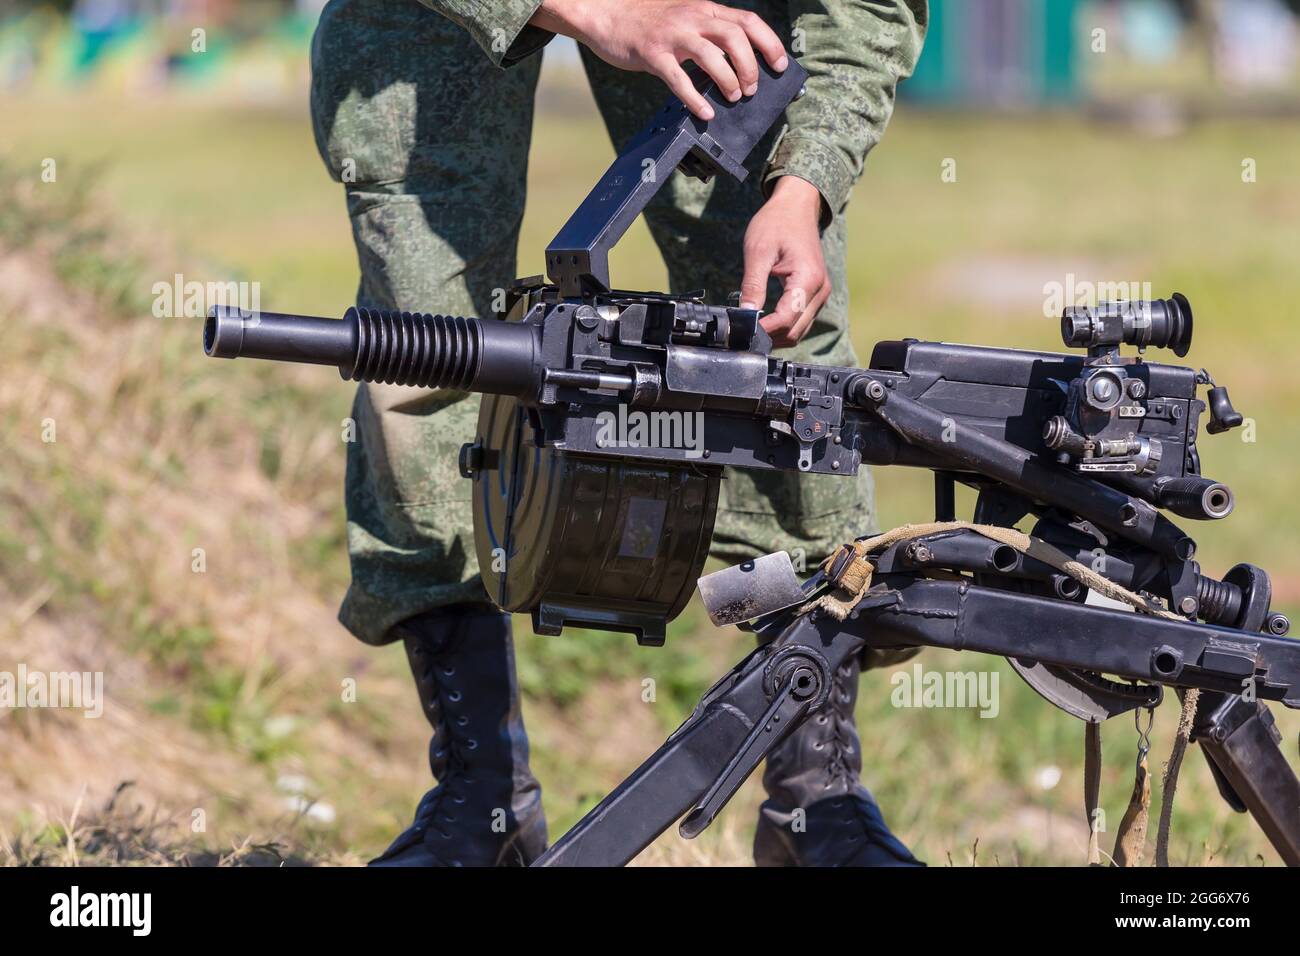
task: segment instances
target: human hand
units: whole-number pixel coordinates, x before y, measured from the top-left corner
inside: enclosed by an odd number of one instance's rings
[[[756,92],[759,78],[756,49],[776,72],[783,71],[789,63],[782,42],[758,15],[704,0],[545,0],[529,22],[537,27],[574,38],[611,65],[627,70],[650,73],[662,79],[693,115],[707,122],[714,114],[706,99],[697,91],[681,64],[689,59],[706,72],[731,103]]]
[[[820,242],[821,194],[812,184],[793,176],[783,176],[778,179],[770,197],[750,221],[744,239],[744,276],[741,286],[741,307],[761,310],[765,304],[768,280],[773,274],[780,279],[784,291],[772,312],[762,318],[761,323],[771,336],[775,347],[790,347],[802,338],[832,292]]]

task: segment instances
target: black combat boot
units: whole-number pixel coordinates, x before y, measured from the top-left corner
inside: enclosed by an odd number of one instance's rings
[[[754,859],[757,866],[922,866],[904,845],[889,831],[873,798],[859,780],[862,758],[854,720],[860,662],[855,658],[838,668],[828,703],[768,756],[762,782],[770,798],[762,804],[754,844]]]
[[[546,849],[547,837],[539,784],[528,767],[528,744],[521,713],[515,669],[510,616],[486,605],[459,605],[411,617],[394,629],[403,638],[423,709],[435,731],[430,746],[430,766],[439,784],[420,801],[413,823],[371,866],[526,866]]]

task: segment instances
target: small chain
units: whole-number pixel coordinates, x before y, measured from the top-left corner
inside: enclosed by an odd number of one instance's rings
[[[1153,725],[1155,708],[1151,706],[1139,708],[1134,710],[1135,726],[1138,736],[1137,765],[1139,769],[1149,753],[1151,746],[1149,735]],[[1142,728],[1141,715],[1144,710],[1147,716],[1146,727]]]

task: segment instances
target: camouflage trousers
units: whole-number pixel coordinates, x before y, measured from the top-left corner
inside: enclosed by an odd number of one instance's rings
[[[311,107],[318,146],[333,176],[343,183],[361,271],[358,304],[369,307],[487,316],[516,273],[516,248],[525,202],[527,162],[541,53],[504,70],[494,66],[462,28],[411,0],[332,0],[323,13],[313,42]],[[386,643],[394,623],[438,606],[485,599],[475,557],[469,483],[457,473],[458,448],[473,437],[479,400],[465,393],[362,384],[355,399],[356,440],[348,446],[346,500],[352,581],[339,614],[344,625],[364,642]],[[711,553],[731,564],[784,548],[812,566],[836,545],[872,529],[872,478],[865,467],[857,479],[729,470],[723,483]],[[742,241],[748,221],[761,204],[761,169],[776,137],[771,133],[749,159],[751,174],[743,184],[722,176],[707,184],[675,174],[645,212],[648,225],[667,266],[672,291],[706,289],[717,303],[739,286],[743,270]],[[616,148],[625,143],[668,96],[659,79],[616,70],[582,50],[585,69],[610,139]],[[791,357],[818,363],[857,364],[848,336],[844,225],[837,217],[821,239],[835,292]],[[769,304],[780,295],[774,283]]]

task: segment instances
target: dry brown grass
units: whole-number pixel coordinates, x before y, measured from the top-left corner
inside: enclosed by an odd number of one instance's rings
[[[0,246],[0,316],[12,334],[0,363],[0,416],[15,425],[1,436],[0,511],[6,523],[0,543],[0,670],[102,671],[107,701],[100,719],[54,709],[0,710],[0,817],[6,863],[265,863],[278,845],[291,861],[359,862],[384,846],[428,784],[427,733],[399,650],[360,646],[335,622],[332,604],[342,582],[339,501],[343,450],[337,429],[319,423],[305,427],[294,409],[331,400],[344,415],[347,392],[325,376],[227,365],[218,379],[196,349],[197,321],[131,314],[59,275],[57,231],[22,248]],[[669,726],[648,707],[619,703],[640,690],[636,676],[595,687],[563,707],[541,702],[529,714],[538,735],[561,743],[542,756],[570,819],[661,740]],[[90,228],[74,210],[61,229],[78,233]],[[356,681],[357,701],[343,702],[343,681]],[[658,850],[661,860],[706,857]],[[203,548],[204,572],[194,572],[194,548]],[[48,419],[55,423],[55,442],[40,437]],[[108,246],[92,244],[89,255],[114,255]],[[170,264],[142,271],[170,277]],[[21,198],[42,213],[31,189]],[[263,406],[267,385],[280,399]]]
[[[332,375],[316,370],[211,362],[199,355],[197,321],[148,316],[148,286],[175,273],[210,274],[155,235],[146,240],[95,224],[94,208],[56,202],[20,175],[0,177],[0,514],[0,669],[103,670],[109,706],[98,721],[60,710],[0,712],[0,862],[195,862],[261,857],[264,845],[295,861],[356,863],[381,850],[428,785],[427,734],[399,649],[362,647],[336,625],[333,608],[346,580],[339,498],[343,453],[338,430],[350,397]],[[894,828],[932,865],[1082,863],[1080,726],[1042,703],[998,661],[926,652],[927,668],[1002,668],[1003,713],[995,722],[952,711],[895,711],[886,673],[864,677],[860,713],[868,730],[867,777]],[[622,637],[519,638],[534,758],[555,836],[662,741],[694,695],[743,652],[743,638],[702,628],[698,618],[678,627],[663,650],[639,651]],[[971,309],[928,303],[913,288],[954,253],[922,219],[914,232],[871,240],[860,300],[874,303],[860,341],[902,333],[968,338]],[[887,186],[855,214],[898,224],[943,208],[927,200],[932,156],[950,155],[953,135],[977,152],[1004,137],[919,123],[891,134],[899,151],[872,159]],[[1277,862],[1259,832],[1219,801],[1200,758],[1189,758],[1174,826],[1176,862]],[[760,788],[751,780],[710,830],[695,843],[665,834],[637,863],[745,865]],[[1132,727],[1108,728],[1103,803],[1118,814],[1131,781]],[[1276,530],[1293,516],[1256,477],[1252,512],[1262,516],[1240,536],[1269,533],[1284,576],[1296,565]],[[574,178],[563,150],[538,149],[540,214],[549,229],[569,204],[546,184]],[[929,493],[913,474],[882,476],[887,517],[906,521]],[[1222,320],[1206,351],[1244,361],[1264,350],[1265,338],[1226,347],[1226,336],[1259,332],[1256,318],[1239,329]],[[1061,193],[1053,146],[1050,183],[1014,192],[1026,223]],[[1251,292],[1242,314],[1270,315],[1271,287],[1219,279],[1216,296]],[[301,201],[305,233],[341,210],[334,193]],[[964,186],[958,213],[993,229],[982,216],[1002,199],[979,191]],[[1266,468],[1220,447],[1215,462],[1238,462],[1242,485]],[[1162,711],[1154,736],[1156,758],[1166,755],[1174,714]],[[1034,783],[1039,768],[1061,768],[1062,784],[1048,793]],[[1291,757],[1300,714],[1278,712]],[[1247,541],[1218,540],[1216,555],[1248,557]],[[205,116],[177,111],[167,120],[204,133]],[[640,703],[640,679],[660,681],[660,704]],[[1045,140],[1009,128],[1020,157]],[[297,182],[303,157],[289,157],[276,183]],[[1021,328],[979,328],[979,339],[1020,336]],[[1285,468],[1288,443],[1267,446],[1274,467]],[[344,679],[357,681],[356,703],[340,699]],[[57,422],[57,442],[39,438],[46,418]],[[190,570],[196,546],[205,551],[206,573]],[[944,287],[955,297],[971,278],[960,274]],[[1290,384],[1268,399],[1289,409]],[[192,830],[195,810],[203,811],[206,831]],[[1067,128],[1079,150],[1093,141]],[[229,230],[245,248],[247,227]],[[985,166],[1000,169],[1004,147]]]
[[[217,851],[193,834],[187,839],[182,835],[187,828],[181,820],[147,808],[134,797],[131,782],[122,782],[101,807],[84,807],[85,790],[67,815],[49,819],[39,829],[30,829],[12,838],[0,829],[0,864],[18,866],[292,866],[355,863],[350,859],[308,859],[293,854],[294,837],[292,830],[277,840],[255,843],[248,838]]]
[[[394,751],[417,752],[422,731],[411,721],[372,720],[367,713],[392,714],[385,702],[406,697],[407,681],[343,634],[315,587],[295,573],[294,548],[314,548],[322,527],[333,528],[341,455],[337,434],[283,425],[269,437],[278,453],[273,477],[262,462],[269,438],[247,414],[252,402],[226,405],[213,380],[198,374],[194,320],[129,317],[57,276],[56,252],[38,239],[24,249],[0,248],[1,311],[10,334],[0,377],[0,415],[13,424],[0,440],[5,466],[0,485],[0,508],[5,516],[0,593],[0,667],[12,671],[19,661],[33,670],[103,671],[107,704],[99,720],[59,710],[0,711],[1,821],[34,830],[73,816],[72,808],[105,805],[122,780],[133,780],[143,804],[174,807],[186,819],[201,809],[210,824],[211,846],[244,845],[244,835],[293,818],[298,803],[321,796],[333,778],[373,776]],[[355,679],[360,687],[357,707],[341,704],[342,679]],[[206,572],[194,572],[195,548],[203,548]],[[354,839],[375,821],[364,819],[347,833]],[[42,428],[52,419],[56,441],[42,441]],[[287,792],[276,779],[306,777]],[[78,218],[65,224],[66,230],[86,229]]]

